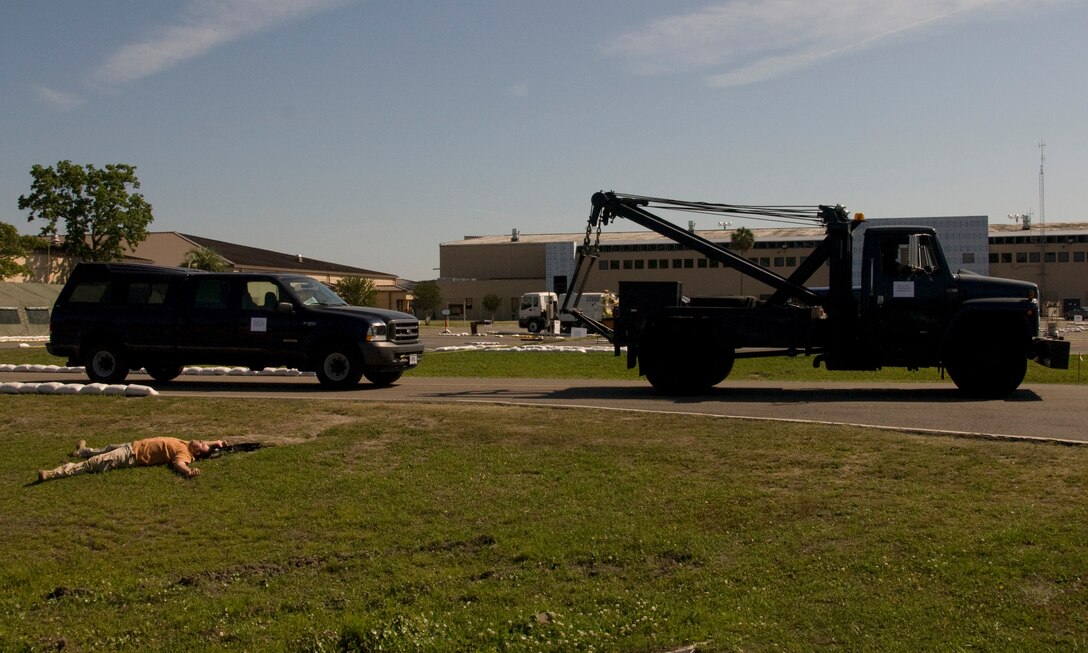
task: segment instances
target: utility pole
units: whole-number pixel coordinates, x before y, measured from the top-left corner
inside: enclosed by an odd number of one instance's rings
[[[1045,300],[1047,297],[1046,285],[1047,277],[1047,243],[1045,213],[1045,195],[1044,191],[1045,167],[1045,142],[1041,139],[1039,143],[1040,155],[1039,184],[1039,209],[1041,236],[1041,257],[1040,280],[1040,303],[1045,317],[1047,311]]]

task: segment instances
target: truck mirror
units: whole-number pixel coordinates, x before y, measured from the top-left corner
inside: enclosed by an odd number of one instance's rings
[[[293,312],[293,306],[290,302],[282,301],[276,305],[275,312],[283,314],[289,314]]]

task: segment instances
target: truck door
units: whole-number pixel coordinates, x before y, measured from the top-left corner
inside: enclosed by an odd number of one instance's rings
[[[278,307],[281,302],[291,303],[290,295],[273,279],[247,279],[242,289],[238,339],[239,348],[250,356],[254,362],[264,365],[285,365],[301,355],[300,340],[301,318],[297,310],[281,311]]]
[[[233,290],[229,277],[200,275],[192,277],[184,300],[183,317],[179,320],[178,349],[184,362],[229,364],[233,362],[230,354],[236,348],[237,294]]]
[[[881,233],[874,229],[866,233],[862,288],[862,324],[868,342],[881,365],[915,367],[935,364],[939,344],[948,315],[948,295],[950,276],[934,234],[896,231]]]

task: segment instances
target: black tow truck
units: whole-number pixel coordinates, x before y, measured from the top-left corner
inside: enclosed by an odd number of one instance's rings
[[[628,369],[637,366],[657,391],[671,395],[703,394],[728,376],[736,358],[806,355],[829,370],[878,370],[885,367],[946,369],[957,387],[968,396],[988,398],[1006,397],[1022,383],[1030,359],[1052,368],[1068,368],[1069,342],[1039,336],[1038,286],[1028,282],[989,277],[949,268],[933,228],[921,226],[877,226],[871,222],[864,231],[859,288],[854,286],[853,238],[864,215],[850,216],[842,205],[764,207],[681,201],[600,191],[594,194],[587,229],[563,312],[570,313],[614,344],[617,356],[626,347]],[[581,314],[574,306],[600,253],[601,227],[622,217],[773,288],[770,297],[728,296],[686,297],[679,282],[619,281],[619,308],[610,327]],[[788,278],[650,212],[651,208],[808,222],[824,225],[826,236]],[[819,289],[805,284],[825,263],[828,268],[828,287]]]

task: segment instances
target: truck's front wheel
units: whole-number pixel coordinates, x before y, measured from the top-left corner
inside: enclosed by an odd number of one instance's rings
[[[391,385],[401,378],[403,371],[388,371],[384,372],[364,370],[363,375],[373,384],[380,387],[386,387]]]
[[[985,326],[980,325],[978,329],[962,330],[949,347],[944,360],[945,367],[957,387],[968,396],[993,399],[1002,398],[1010,394],[1022,383],[1027,371],[1027,358],[1025,347],[1014,328],[997,328],[993,325]]]
[[[535,334],[540,332],[542,328],[540,322],[533,320],[528,323],[527,328],[530,333]]]
[[[328,389],[338,390],[351,388],[358,384],[363,375],[362,357],[349,346],[330,346],[322,350],[317,359],[316,372],[319,382]]]

